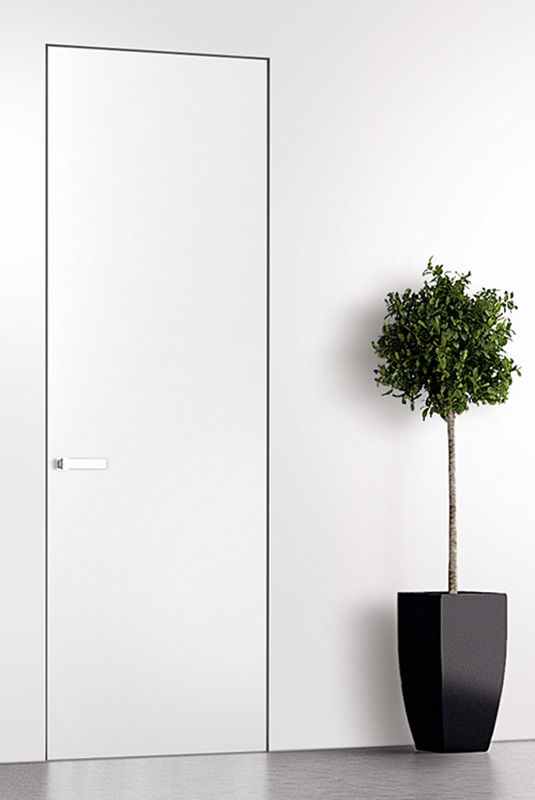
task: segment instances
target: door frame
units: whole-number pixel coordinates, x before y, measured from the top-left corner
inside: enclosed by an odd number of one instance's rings
[[[270,57],[263,56],[118,47],[56,43],[47,43],[45,45],[45,307],[44,311],[45,329],[44,339],[45,351],[45,403],[44,482],[44,537],[44,685],[44,761],[48,760],[48,598],[49,490],[48,472],[50,468],[49,447],[49,387],[48,376],[49,354],[49,260],[48,232],[49,214],[49,188],[48,133],[49,129],[48,102],[49,79],[48,56],[49,48],[63,48],[171,55],[264,61],[266,68],[266,251],[266,403],[266,483],[265,488],[266,510],[265,527],[266,567],[266,611],[265,712],[265,753],[270,751],[270,537],[270,359],[271,267],[270,260],[271,216],[270,212],[271,190],[271,94]]]

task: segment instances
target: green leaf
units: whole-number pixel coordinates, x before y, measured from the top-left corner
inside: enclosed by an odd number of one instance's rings
[[[506,353],[505,348],[514,335],[509,315],[517,308],[513,300],[513,292],[485,288],[470,294],[470,273],[449,272],[441,265],[433,265],[431,258],[424,272],[424,282],[419,290],[405,289],[401,295],[397,290],[387,294],[385,301],[387,311],[381,334],[371,345],[381,362],[374,371],[376,384],[386,387],[385,395],[391,394],[414,409],[416,400],[421,399],[423,419],[438,414],[445,419],[449,413],[461,414],[472,405],[500,403],[506,402],[514,374],[520,375],[520,369]]]

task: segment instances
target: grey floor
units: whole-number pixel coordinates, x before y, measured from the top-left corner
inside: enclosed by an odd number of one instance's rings
[[[0,800],[288,800],[298,798],[305,800],[389,800],[472,800],[476,798],[491,800],[535,800],[535,742],[495,743],[488,754],[462,755],[441,755],[417,753],[410,749],[313,751],[285,753],[194,756],[4,765],[0,766]]]

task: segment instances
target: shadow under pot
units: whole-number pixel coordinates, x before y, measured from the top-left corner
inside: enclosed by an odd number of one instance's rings
[[[457,593],[423,592],[419,593],[398,593],[398,650],[402,690],[406,713],[416,749],[441,753],[486,752],[490,746],[500,701],[505,669],[507,630],[507,595],[500,593]]]

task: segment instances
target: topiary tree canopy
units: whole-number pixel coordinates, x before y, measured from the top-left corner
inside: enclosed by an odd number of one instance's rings
[[[393,395],[414,410],[419,404],[424,418],[437,414],[447,422],[449,463],[449,592],[457,592],[457,554],[455,456],[455,417],[469,409],[471,405],[505,403],[515,373],[520,374],[519,368],[504,350],[514,335],[510,315],[516,308],[513,292],[484,289],[470,294],[470,273],[451,273],[441,265],[433,265],[431,258],[424,272],[424,284],[418,291],[390,292],[385,299],[387,311],[381,335],[371,344],[381,362],[374,371],[377,384],[387,387],[386,395]]]

